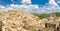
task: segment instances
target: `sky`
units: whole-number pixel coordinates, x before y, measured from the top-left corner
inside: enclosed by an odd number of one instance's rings
[[[23,0],[13,0],[13,2],[10,0],[0,0],[0,4],[3,5],[9,5],[13,3],[14,1],[14,4],[21,4],[21,1]],[[31,0],[32,4],[44,5],[50,1],[48,0]]]
[[[0,10],[5,11],[7,11],[11,9],[14,10],[21,10],[32,13],[49,13],[56,12],[60,12],[60,0],[0,0]]]

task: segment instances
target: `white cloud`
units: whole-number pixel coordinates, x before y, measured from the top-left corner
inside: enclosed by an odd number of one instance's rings
[[[22,3],[29,4],[31,3],[31,0],[22,0],[21,4]]]
[[[21,2],[26,3],[29,2],[29,5],[23,4],[22,5],[15,5],[15,4],[11,4],[6,7],[5,6],[0,5],[0,10],[3,10],[3,11],[8,11],[8,10],[23,10],[23,11],[32,12],[32,13],[52,13],[52,12],[60,12],[60,7],[56,5],[57,3],[56,2],[54,3],[54,1],[51,0],[51,3],[48,3],[48,4],[43,6],[43,7],[38,7],[38,5],[33,5],[33,4],[30,4],[32,2],[28,0],[26,0],[26,1],[24,0]],[[24,1],[25,1],[25,2]],[[53,4],[52,3],[53,3]],[[56,4],[55,4],[56,3]],[[51,5],[52,4],[52,5]]]
[[[37,6],[39,5],[29,5],[29,7],[36,9],[40,8]]]
[[[60,1],[56,2],[59,3],[60,3]]]
[[[0,8],[5,8],[5,6],[0,5]]]
[[[57,6],[59,5],[54,1],[56,0],[49,0],[49,4]]]

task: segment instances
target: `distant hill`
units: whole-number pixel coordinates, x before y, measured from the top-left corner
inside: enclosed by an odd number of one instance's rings
[[[45,14],[39,14],[33,13],[34,15],[39,17],[40,19],[45,18],[52,16],[60,17],[60,12],[53,12],[55,13]]]

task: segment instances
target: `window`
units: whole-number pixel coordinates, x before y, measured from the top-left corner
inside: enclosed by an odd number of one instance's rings
[[[45,27],[48,28],[55,28],[57,26],[55,24],[45,23]]]

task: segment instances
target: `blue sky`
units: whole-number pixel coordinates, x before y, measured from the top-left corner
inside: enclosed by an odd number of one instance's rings
[[[44,5],[50,1],[48,0],[31,0],[32,4],[43,5]],[[0,0],[0,4],[3,5],[7,5],[12,4],[11,0]],[[21,4],[21,0],[14,0],[14,4]]]
[[[3,5],[8,5],[14,3],[12,2],[10,1],[12,0],[0,0],[0,4]],[[15,0],[14,1],[15,4],[21,4],[21,1]]]
[[[14,1],[14,4],[21,4],[21,1],[23,0],[13,0],[13,2],[10,1],[12,0],[0,0],[0,5],[4,5],[4,6],[12,4]],[[49,0],[31,0],[32,4],[36,4],[40,6],[41,5],[46,5],[47,2],[48,4]],[[60,3],[56,3],[59,5],[60,5]],[[54,1],[57,2],[57,0]]]
[[[44,5],[50,1],[48,0],[31,0],[33,5],[34,4]]]

